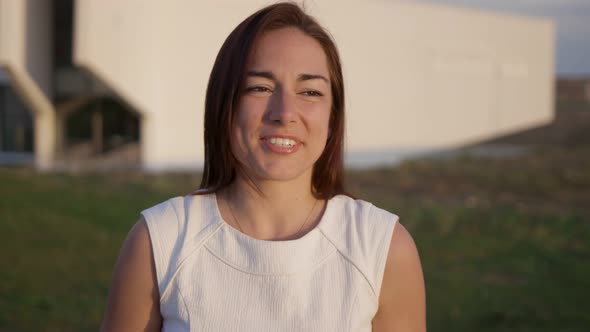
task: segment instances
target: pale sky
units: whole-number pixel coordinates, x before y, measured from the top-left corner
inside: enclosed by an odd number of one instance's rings
[[[590,0],[414,0],[424,2],[490,10],[521,15],[546,17],[551,19],[555,22],[557,31],[556,47],[557,51],[556,64],[556,73],[560,76],[590,76]]]

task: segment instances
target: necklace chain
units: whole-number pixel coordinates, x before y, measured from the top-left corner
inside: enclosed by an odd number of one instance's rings
[[[301,232],[309,220],[317,204],[318,200],[316,198],[311,209],[303,223],[295,234],[296,238]],[[246,234],[243,230],[239,222],[234,213],[232,206],[230,202],[229,195],[226,194],[227,206],[228,204],[229,209],[233,219],[238,227],[241,233]]]

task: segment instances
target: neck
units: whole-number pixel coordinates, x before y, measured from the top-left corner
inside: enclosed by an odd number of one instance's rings
[[[259,239],[272,240],[286,240],[300,237],[315,227],[321,216],[325,202],[318,202],[311,192],[311,181],[264,181],[253,183],[244,177],[238,176],[234,182],[222,191],[218,198],[224,203],[220,205],[222,217],[234,227],[248,235]]]

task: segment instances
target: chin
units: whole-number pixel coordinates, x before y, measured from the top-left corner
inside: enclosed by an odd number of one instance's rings
[[[306,168],[302,168],[300,163],[297,165],[266,165],[258,169],[256,173],[257,177],[264,180],[277,181],[290,181],[298,179],[302,177],[308,177],[311,181],[311,175],[313,164]]]
[[[273,171],[265,172],[265,174],[261,174],[263,179],[271,181],[290,181],[295,180],[302,177],[307,172],[295,172],[291,171]]]

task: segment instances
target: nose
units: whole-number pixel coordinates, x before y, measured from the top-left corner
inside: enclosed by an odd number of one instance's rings
[[[282,88],[277,88],[273,94],[270,101],[269,106],[269,120],[275,123],[279,123],[285,125],[291,123],[296,122],[297,117],[296,104],[295,96],[293,96]]]

